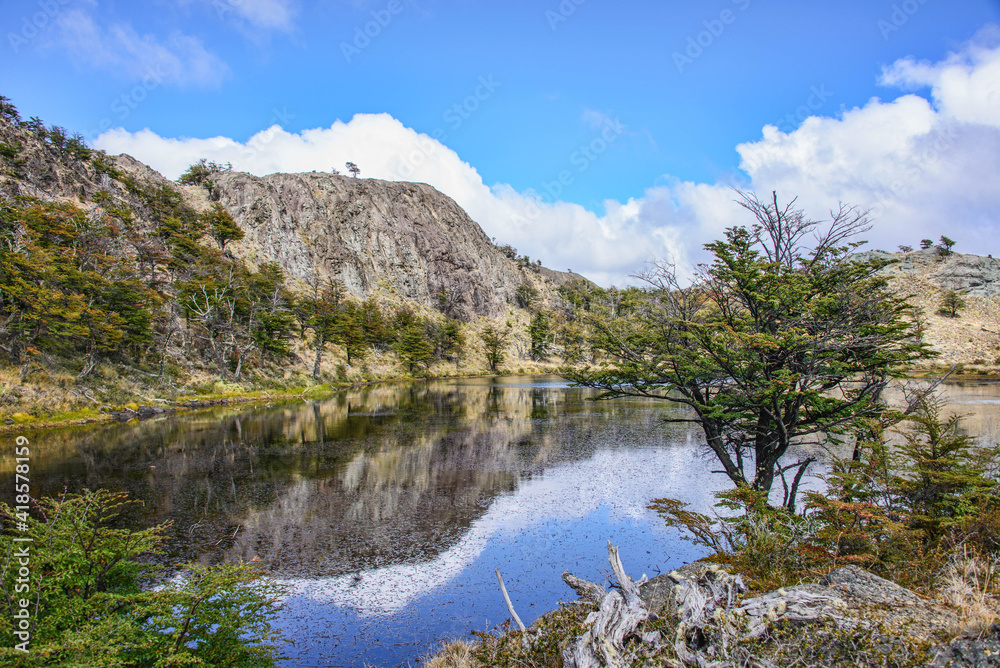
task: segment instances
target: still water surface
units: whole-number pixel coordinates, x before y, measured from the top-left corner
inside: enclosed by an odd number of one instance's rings
[[[527,623],[574,595],[559,579],[563,569],[598,583],[608,576],[606,541],[619,545],[627,572],[634,577],[667,571],[700,556],[645,507],[651,498],[671,496],[708,511],[715,491],[728,485],[699,446],[701,433],[687,425],[664,423],[672,408],[646,400],[587,401],[594,394],[550,377],[457,380],[378,385],[345,391],[325,400],[215,410],[131,424],[45,432],[32,436],[32,493],[39,496],[99,487],[125,491],[145,504],[133,507],[129,521],[145,525],[172,520],[167,548],[170,558],[205,562],[258,558],[292,588],[278,625],[292,641],[287,666],[411,666],[447,638],[468,637],[471,630],[488,630],[509,617],[492,569],[500,568],[519,616]],[[953,382],[943,391],[954,410],[967,415],[968,431],[997,443],[1000,385]],[[13,468],[11,453],[5,448],[0,473]],[[6,474],[0,493],[8,495]]]

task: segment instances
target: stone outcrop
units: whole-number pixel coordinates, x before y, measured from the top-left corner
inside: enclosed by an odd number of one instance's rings
[[[278,262],[290,278],[305,282],[335,280],[356,296],[364,297],[383,283],[393,286],[403,297],[433,307],[442,291],[451,298],[452,315],[468,320],[478,315],[497,317],[515,302],[515,292],[524,282],[534,286],[544,297],[556,286],[577,276],[520,263],[506,256],[453,200],[426,184],[389,182],[312,172],[300,174],[273,174],[262,178],[243,173],[224,173],[213,176],[217,197],[242,227],[247,237],[233,245],[233,252],[253,266],[266,262]]]
[[[617,551],[611,552],[612,563],[621,591],[603,592],[603,588],[565,573],[562,578],[582,597],[575,605],[595,609],[584,619],[584,633],[562,641],[564,665],[577,667],[658,665],[727,668],[742,666],[770,667],[801,665],[823,666],[880,665],[955,667],[1000,666],[1000,624],[979,636],[964,636],[954,630],[962,628],[963,612],[940,601],[928,599],[853,565],[834,570],[818,582],[786,587],[751,598],[742,598],[744,582],[715,564],[696,562],[644,582],[633,583],[617,565]],[[623,603],[637,587],[637,599],[625,610]],[[538,633],[541,625],[531,627]]]
[[[308,290],[308,285],[335,280],[357,298],[365,298],[381,288],[434,309],[443,306],[448,315],[469,321],[478,316],[499,317],[516,301],[515,292],[526,283],[544,304],[561,283],[584,278],[574,273],[554,271],[512,256],[512,249],[498,247],[454,200],[426,184],[362,179],[324,173],[276,174],[260,177],[234,171],[211,174],[211,196],[202,186],[180,186],[129,155],[108,157],[97,151],[82,159],[39,138],[35,133],[0,119],[0,147],[5,151],[0,169],[0,195],[34,197],[49,201],[64,201],[92,211],[100,208],[94,197],[104,190],[116,205],[133,211],[135,229],[151,234],[154,230],[149,194],[179,192],[182,206],[201,213],[218,200],[242,227],[246,237],[226,249],[254,269],[267,262],[277,262],[295,287]]]
[[[919,322],[923,329],[923,338],[940,356],[926,362],[928,366],[964,365],[977,367],[964,371],[995,375],[1000,369],[1000,259],[960,253],[942,254],[938,246],[904,253],[889,253],[882,251],[867,251],[854,256],[862,260],[876,258],[894,261],[882,271],[890,280],[890,288],[919,309]],[[941,311],[943,297],[949,289],[958,292],[966,304],[954,318]]]
[[[889,253],[882,251],[868,251],[858,254],[857,258],[862,260],[876,258],[896,261],[884,270],[885,274],[895,279],[920,278],[943,290],[954,290],[970,296],[989,297],[1000,295],[1000,259],[953,252],[944,255],[938,247],[934,246],[929,248],[905,253]]]

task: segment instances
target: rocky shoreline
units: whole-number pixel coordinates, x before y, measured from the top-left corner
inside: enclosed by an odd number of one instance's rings
[[[427,663],[428,668],[523,665],[561,665],[571,668],[658,666],[712,668],[818,666],[930,666],[934,668],[1000,666],[1000,632],[994,605],[987,611],[941,595],[928,598],[852,565],[837,568],[817,582],[795,585],[747,598],[743,579],[713,563],[696,562],[646,581],[634,582],[623,572],[616,548],[609,545],[609,557],[617,582],[610,591],[565,572],[563,578],[580,598],[542,616],[525,631],[498,636],[483,635],[476,658],[463,663],[444,658],[445,653]]]

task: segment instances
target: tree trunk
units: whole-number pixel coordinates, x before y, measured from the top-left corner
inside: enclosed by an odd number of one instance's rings
[[[323,347],[325,344],[325,337],[323,332],[319,329],[317,329],[316,336],[317,341],[316,348],[314,365],[312,373],[313,378],[318,379],[320,378],[320,373]]]

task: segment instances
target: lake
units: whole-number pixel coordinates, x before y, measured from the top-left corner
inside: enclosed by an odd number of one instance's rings
[[[597,583],[608,579],[607,541],[619,545],[626,570],[633,578],[669,571],[702,555],[645,507],[651,498],[671,496],[708,511],[715,491],[729,485],[700,446],[700,431],[688,425],[663,422],[679,410],[651,400],[590,401],[593,391],[572,387],[557,377],[506,377],[381,384],[346,390],[326,399],[221,408],[127,424],[56,430],[32,434],[31,489],[35,496],[100,487],[126,491],[144,504],[132,506],[128,520],[144,526],[171,520],[167,550],[169,558],[205,562],[258,558],[291,590],[278,625],[293,642],[286,666],[412,666],[448,638],[468,638],[472,630],[489,630],[509,618],[493,569],[501,570],[518,615],[527,623],[575,595],[559,578],[564,569]],[[943,392],[952,409],[966,416],[967,429],[990,443],[997,443],[1000,384],[949,382]],[[13,449],[0,456],[0,494],[12,499]]]

